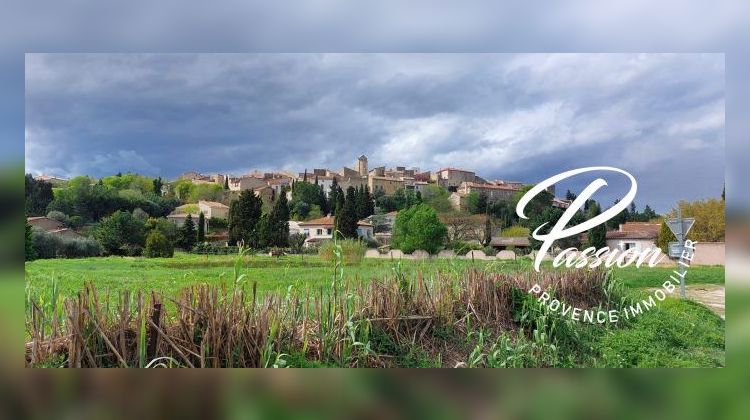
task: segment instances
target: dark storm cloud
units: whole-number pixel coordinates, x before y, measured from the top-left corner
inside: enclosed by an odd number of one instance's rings
[[[252,169],[283,169],[301,171],[307,168],[352,166],[356,155],[367,154],[372,165],[405,165],[430,170],[445,166],[469,167],[485,177],[533,182],[571,168],[606,164],[631,171],[639,180],[638,202],[664,210],[677,200],[715,196],[721,191],[724,169],[724,55],[395,55],[252,54],[234,55],[127,55],[29,54],[26,61],[26,170],[68,176],[82,174],[100,176],[128,170],[169,177],[188,171],[243,173]],[[613,186],[602,201],[610,201],[619,194]],[[581,190],[581,180],[562,187]]]

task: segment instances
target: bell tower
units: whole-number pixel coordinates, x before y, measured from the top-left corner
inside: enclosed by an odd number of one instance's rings
[[[368,163],[367,158],[365,155],[361,155],[357,160],[357,170],[360,176],[366,177],[368,174]]]

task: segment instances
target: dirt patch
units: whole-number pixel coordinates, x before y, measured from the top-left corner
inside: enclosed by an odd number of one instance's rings
[[[716,313],[724,319],[725,317],[725,286],[721,285],[688,285],[686,288],[686,295],[691,299],[701,303]]]
[[[725,319],[725,285],[716,285],[703,284],[699,285],[686,285],[686,293],[688,298],[702,304],[717,314],[723,319]],[[679,285],[672,296],[679,298]],[[657,290],[653,288],[649,288],[650,291]]]

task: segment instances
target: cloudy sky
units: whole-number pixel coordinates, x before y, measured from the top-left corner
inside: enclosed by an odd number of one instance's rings
[[[589,54],[535,55],[297,54],[177,54],[155,55],[115,54],[27,54],[25,67],[26,85],[25,159],[27,172],[69,176],[85,174],[95,177],[129,171],[172,178],[186,171],[244,173],[252,169],[301,171],[307,168],[352,166],[357,155],[367,154],[371,166],[415,166],[427,171],[447,166],[470,168],[485,178],[535,182],[568,169],[602,165],[616,166],[634,174],[640,184],[636,203],[664,211],[678,200],[718,196],[724,180],[724,55]],[[606,205],[625,191],[614,179],[600,198]],[[559,186],[560,196],[567,187],[579,192],[589,179],[583,177]]]

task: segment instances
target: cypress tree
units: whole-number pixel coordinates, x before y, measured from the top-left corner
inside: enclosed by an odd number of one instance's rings
[[[606,228],[605,224],[601,224],[588,231],[588,246],[600,249],[606,246]],[[601,213],[598,203],[592,200],[589,206],[587,213],[587,219],[589,220]]]
[[[350,186],[347,189],[343,205],[340,206],[339,214],[336,215],[338,228],[344,238],[357,238],[357,222],[358,222],[356,210],[356,196],[354,187]]]
[[[228,176],[225,176],[224,183],[224,190],[229,190]]]
[[[184,250],[189,251],[194,247],[196,240],[196,230],[195,225],[190,214],[188,214],[184,223],[181,230],[181,245]]]
[[[485,226],[484,235],[482,243],[483,246],[489,246],[491,242],[491,221],[489,215],[487,215],[486,218]]]
[[[355,208],[358,221],[359,220],[363,219],[367,216],[366,213],[366,198],[364,193],[364,189],[362,185],[359,185],[355,191]]]
[[[307,170],[305,169],[303,177],[303,182],[307,182]]]
[[[160,195],[161,195],[162,185],[163,187],[163,182],[161,177],[160,177],[153,179],[153,190],[155,194]]]
[[[338,183],[336,178],[334,177],[331,184],[328,196],[328,204],[327,208],[328,208],[331,214],[335,215],[338,209],[337,207],[338,199],[337,201],[338,187]]]
[[[270,231],[266,238],[266,245],[271,246],[284,247],[288,245],[289,235],[289,228],[288,224],[289,218],[289,210],[287,200],[285,194],[280,194],[278,199],[275,202],[267,221]]]
[[[322,185],[320,185],[319,188],[318,205],[320,206],[321,212],[324,216],[329,214],[330,213],[329,204],[325,194],[324,189]]]
[[[32,232],[31,227],[27,222],[25,225],[25,260],[28,261],[34,260],[37,256],[37,254],[32,242]]]
[[[197,239],[199,243],[201,243],[205,242],[205,216],[203,212],[200,212],[198,220],[197,233]]]
[[[336,199],[336,207],[337,211],[336,215],[338,215],[338,211],[339,209],[343,209],[345,202],[345,196],[344,192],[340,186],[337,186]]]
[[[257,234],[256,230],[257,224],[262,214],[262,202],[260,198],[255,195],[253,191],[249,190],[245,190],[240,193],[239,198],[230,204],[229,221],[229,227],[230,243],[235,244],[240,241],[244,241],[246,246],[255,246],[257,243]]]

